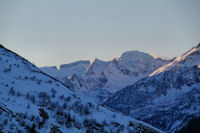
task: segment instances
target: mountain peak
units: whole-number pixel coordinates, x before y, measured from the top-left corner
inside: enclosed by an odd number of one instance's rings
[[[95,58],[93,62],[94,63],[99,63],[104,62],[104,61],[97,58]]]
[[[101,60],[97,58],[94,58],[96,59],[92,62],[88,68],[90,71],[98,71],[110,65],[108,64],[111,62],[106,62]]]
[[[199,65],[200,63],[200,42],[199,44],[195,46],[191,49],[185,53],[175,59],[171,62],[163,66],[156,70],[151,74],[149,75],[152,76],[156,74],[158,74],[166,70],[170,69],[174,67],[180,67],[185,66],[189,67],[195,65]]]
[[[188,51],[184,54],[176,58],[177,59],[173,60],[181,63],[186,63],[184,62],[194,60],[198,58],[198,62],[199,60],[198,64],[200,62],[199,58],[200,60],[200,58],[197,57],[200,57],[200,44],[198,44],[198,45],[194,47]]]
[[[64,64],[60,65],[60,69],[63,70],[63,69],[67,69],[78,66],[82,65],[86,66],[86,67],[90,65],[90,60],[78,60],[80,61],[76,61],[68,64]]]
[[[125,52],[121,55],[119,59],[124,60],[136,60],[146,59],[150,59],[154,58],[150,55],[146,53],[138,51],[127,51]]]

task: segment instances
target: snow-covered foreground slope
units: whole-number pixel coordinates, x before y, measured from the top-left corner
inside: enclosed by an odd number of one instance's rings
[[[122,114],[114,112],[109,109],[98,104],[94,103],[89,99],[77,94],[72,90],[60,82],[42,72],[36,67],[32,64],[23,58],[12,52],[0,45],[0,132],[29,132],[54,133],[69,132],[69,133],[98,132],[161,132],[161,131],[149,125],[134,119],[129,118]]]
[[[163,130],[170,133],[179,131],[182,128],[192,119],[200,116],[200,43],[184,54],[174,60],[170,63],[158,69],[151,74],[147,77],[140,80],[134,84],[125,88],[111,96],[105,103],[108,106],[114,109],[122,112],[135,118],[139,119]]]
[[[155,58],[150,55],[149,54],[137,51],[128,51],[124,53],[119,57],[107,62],[96,59],[86,68],[87,64],[83,66],[85,67],[81,67],[80,63],[75,63],[77,68],[76,71],[73,71],[69,74],[69,72],[65,71],[58,70],[60,74],[56,76],[50,72],[43,70],[49,74],[55,77],[65,83],[72,84],[73,88],[78,92],[82,93],[94,99],[95,101],[100,102],[104,101],[104,100],[112,94],[125,87],[132,84],[138,80],[148,75],[161,66],[169,62],[170,61],[159,59],[161,58]],[[67,69],[72,70],[69,66]],[[69,76],[71,73],[72,74],[73,75]],[[86,69],[81,69],[84,68]]]

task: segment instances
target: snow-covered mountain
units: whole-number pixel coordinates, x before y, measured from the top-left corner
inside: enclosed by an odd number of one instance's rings
[[[86,71],[86,70],[90,64],[90,61],[88,60],[79,60],[81,61],[77,61],[72,63],[67,64],[63,64],[59,66],[61,68],[59,69],[58,70],[56,66],[49,66],[41,67],[40,69],[44,72],[54,77],[60,78],[61,79],[72,75],[73,74],[80,74]]]
[[[184,54],[176,58],[171,62],[170,63],[165,65],[161,67],[155,71],[149,76],[152,76],[158,74],[164,71],[168,70],[172,68],[176,68],[185,66],[188,67],[196,65],[199,65],[200,63],[199,64],[200,60],[200,44],[198,44],[198,45],[194,47],[190,50],[188,51]]]
[[[161,67],[148,76],[138,81],[134,84],[123,89],[111,96],[105,103],[108,106],[114,109],[122,112],[126,114],[160,128],[165,131],[170,133],[179,131],[182,128],[187,125],[190,120],[200,116],[200,43],[184,54],[178,57],[171,62]]]
[[[71,71],[74,72],[73,74],[69,76],[69,73],[67,73],[62,71],[62,74],[55,76],[49,72],[47,70],[46,72],[51,75],[55,77],[63,82],[70,81],[76,91],[84,94],[90,97],[99,102],[100,102],[104,101],[107,97],[121,89],[127,86],[132,84],[138,80],[148,75],[158,68],[165,64],[169,62],[168,60],[164,60],[159,58],[155,58],[149,54],[137,51],[128,51],[124,53],[119,57],[107,62],[96,59],[87,67],[88,63],[86,66],[85,64],[85,69],[81,69],[78,73],[76,68],[77,71]],[[68,69],[71,70],[71,68]],[[68,76],[68,81],[67,79]]]
[[[42,67],[39,69],[43,71],[43,72],[48,74],[49,75],[50,75],[55,78],[64,83],[65,85],[70,86],[70,88],[74,89],[74,84],[72,84],[72,82],[67,78],[70,77],[75,74],[79,75],[83,73],[86,73],[87,71],[88,66],[89,68],[90,62],[89,60],[81,60],[79,61],[73,62],[69,64],[63,64],[58,67],[60,67],[59,69],[55,66],[48,66]]]
[[[150,132],[163,132],[149,125],[126,116],[117,112],[114,112],[108,108],[98,104],[94,103],[89,99],[81,95],[77,94],[67,86],[56,79],[46,74],[39,69],[35,66],[25,59],[16,54],[0,45],[0,132],[29,132],[33,133],[37,132],[46,133],[64,133],[68,132],[72,133],[95,132],[97,133],[102,132]]]

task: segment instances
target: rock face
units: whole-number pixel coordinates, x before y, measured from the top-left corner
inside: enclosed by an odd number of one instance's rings
[[[114,109],[153,125],[153,126],[158,127],[165,131],[170,133],[179,131],[182,128],[192,119],[200,116],[200,45],[197,45],[187,52],[179,57],[178,57],[171,62],[163,66],[156,70],[151,74],[149,76],[138,81],[134,84],[130,86],[126,87],[113,95],[105,102],[106,105]]]
[[[72,84],[69,86],[73,86],[74,90],[85,95],[90,97],[94,100],[98,102],[102,102],[106,100],[110,95],[127,86],[132,84],[138,80],[148,75],[161,66],[169,62],[168,60],[164,60],[159,58],[155,58],[150,55],[149,54],[137,51],[128,51],[124,53],[118,58],[114,58],[113,60],[107,62],[96,59],[89,65],[89,61],[80,61],[66,65],[61,65],[60,70],[54,71],[54,73],[46,71],[43,69],[41,69],[45,72],[65,83]]]
[[[134,132],[132,133],[141,132],[163,132],[143,122],[138,121],[134,119],[129,118],[117,112],[114,112],[107,108],[93,102],[89,99],[75,93],[72,89],[56,79],[48,75],[43,72],[38,68],[25,59],[16,54],[0,45],[0,132],[28,132],[35,133],[33,132],[42,133],[47,132],[60,133],[64,133],[68,132],[70,133],[77,132],[75,133],[92,132]]]

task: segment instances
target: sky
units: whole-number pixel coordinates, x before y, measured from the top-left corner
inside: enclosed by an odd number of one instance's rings
[[[0,0],[0,44],[1,44],[19,54],[38,66],[50,66],[64,64],[79,60],[82,60],[98,58],[102,60],[110,60],[115,57],[120,56],[124,51],[137,50],[149,53],[166,58],[171,58],[180,55],[199,43],[200,43],[200,0]]]

